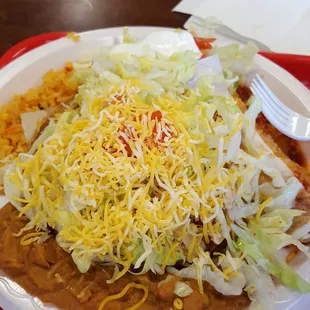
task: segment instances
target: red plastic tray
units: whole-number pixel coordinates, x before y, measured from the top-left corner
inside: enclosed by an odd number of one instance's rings
[[[295,55],[265,52],[260,52],[259,54],[265,57],[274,62],[289,72],[300,81],[308,88],[310,89],[310,56]],[[0,59],[0,69],[15,59],[29,51],[35,48],[47,43],[66,36],[69,32],[53,32],[51,33],[47,33],[32,37],[20,42],[9,49]]]
[[[49,33],[46,33],[31,37],[20,42],[10,48],[5,52],[0,59],[0,69],[22,55],[30,51],[35,48],[50,42],[66,36],[69,32],[53,32]]]
[[[259,52],[259,54],[267,58],[280,66],[289,72],[309,89],[310,89],[310,56],[297,55],[289,54],[274,53],[266,52]]]

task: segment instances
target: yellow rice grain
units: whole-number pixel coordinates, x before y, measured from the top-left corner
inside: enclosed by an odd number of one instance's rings
[[[80,36],[74,32],[69,32],[71,33],[68,33],[66,37],[69,39],[70,39],[75,42],[79,42],[80,40]]]

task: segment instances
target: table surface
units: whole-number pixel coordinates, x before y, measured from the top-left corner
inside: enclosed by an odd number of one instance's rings
[[[155,26],[182,27],[188,17],[179,13],[172,13],[172,9],[180,0],[0,0],[0,56],[9,48],[20,41],[35,35],[47,32],[62,31],[74,31],[78,32],[95,29],[119,26],[130,26],[134,25],[139,26]]]

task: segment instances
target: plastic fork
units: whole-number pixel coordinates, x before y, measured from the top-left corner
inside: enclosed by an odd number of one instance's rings
[[[303,141],[310,141],[310,118],[307,118],[289,108],[282,103],[265,83],[260,76],[256,75],[256,78],[253,80],[250,88],[254,95],[258,97],[262,100],[262,111],[265,116],[271,124],[281,132],[287,136],[293,139]]]

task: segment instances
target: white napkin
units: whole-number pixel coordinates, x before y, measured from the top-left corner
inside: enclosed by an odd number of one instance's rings
[[[192,15],[205,19],[208,17],[214,17],[225,25],[241,35],[258,41],[266,45],[274,51],[278,52],[310,55],[310,0],[183,0],[172,10]]]

